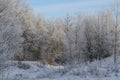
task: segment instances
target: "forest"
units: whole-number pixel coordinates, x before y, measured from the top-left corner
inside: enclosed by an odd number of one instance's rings
[[[103,10],[98,13],[98,15],[91,15],[78,12],[74,15],[66,14],[66,16],[57,18],[47,19],[40,12],[37,16],[34,12],[33,9],[28,3],[26,0],[0,0],[0,74],[2,78],[0,78],[1,80],[11,80],[9,79],[7,78],[3,79],[4,68],[11,66],[10,64],[19,65],[18,67],[23,69],[27,69],[31,66],[26,65],[25,63],[30,61],[33,66],[32,62],[36,62],[40,63],[36,65],[42,65],[43,67],[46,65],[57,67],[63,66],[68,68],[66,72],[66,68],[61,70],[60,70],[62,74],[64,74],[76,65],[76,67],[80,69],[78,66],[89,65],[94,62],[98,61],[98,64],[101,64],[100,67],[104,61],[102,61],[111,58],[112,62],[106,62],[105,64],[109,63],[112,64],[113,68],[113,72],[115,72],[115,74],[119,73],[120,56],[119,51],[120,53],[120,39],[120,7],[119,0],[118,1],[116,0],[114,4],[107,9]],[[14,79],[10,79],[12,80],[42,80],[40,79],[35,79],[33,78],[29,79],[23,78],[25,79],[18,79],[14,77]],[[85,79],[79,79],[72,78],[74,79],[59,79],[62,80],[83,80]],[[15,76],[21,77],[24,75],[20,74],[16,74]],[[120,77],[116,79],[105,79],[105,80],[118,80],[120,79]],[[79,74],[75,73],[75,75],[88,75],[86,74]],[[96,69],[92,67],[91,71],[95,70]],[[49,80],[54,80],[53,78]],[[89,80],[88,78],[84,80]],[[6,66],[4,65],[9,65],[10,66]],[[48,80],[50,79],[46,79],[44,80]],[[94,73],[93,71],[91,74]],[[104,80],[104,79],[99,79],[102,80]],[[94,80],[100,80],[96,79]]]

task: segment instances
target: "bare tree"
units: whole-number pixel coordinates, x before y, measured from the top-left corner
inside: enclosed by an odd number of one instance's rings
[[[69,53],[69,58],[68,60],[71,61],[69,59],[73,59],[72,51],[73,41],[73,29],[72,28],[73,24],[72,17],[69,15],[67,15],[64,19],[64,25],[66,36],[68,47],[68,48],[67,52],[68,51],[67,53]]]
[[[113,14],[115,18],[115,22],[114,31],[114,63],[116,64],[118,52],[118,43],[117,45],[118,41],[118,34],[119,20],[120,8],[119,9],[120,5],[119,0],[115,0],[115,3],[113,9]]]

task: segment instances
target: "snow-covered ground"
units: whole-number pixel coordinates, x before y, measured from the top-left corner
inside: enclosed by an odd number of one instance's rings
[[[118,60],[117,65],[115,68],[113,61],[113,57],[108,57],[110,58],[107,58],[101,61],[95,61],[91,63],[85,64],[76,65],[68,66],[55,66],[47,65],[43,65],[39,62],[35,62],[25,61],[21,63],[17,64],[19,63],[16,61],[12,61],[6,62],[2,70],[2,72],[0,76],[0,80],[120,80],[120,57],[118,57]]]

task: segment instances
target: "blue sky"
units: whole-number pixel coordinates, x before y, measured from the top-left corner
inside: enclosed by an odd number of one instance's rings
[[[112,5],[112,0],[28,0],[28,1],[33,8],[35,13],[36,14],[40,13],[46,17],[49,18],[55,17],[59,17],[64,16],[69,13],[69,14],[73,15],[77,13],[78,12],[89,14],[95,14],[102,10],[107,8],[110,7],[111,3]]]

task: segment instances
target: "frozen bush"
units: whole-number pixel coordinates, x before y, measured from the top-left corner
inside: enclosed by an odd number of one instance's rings
[[[18,68],[26,70],[26,69],[30,69],[30,65],[23,63],[19,61],[17,66]]]

